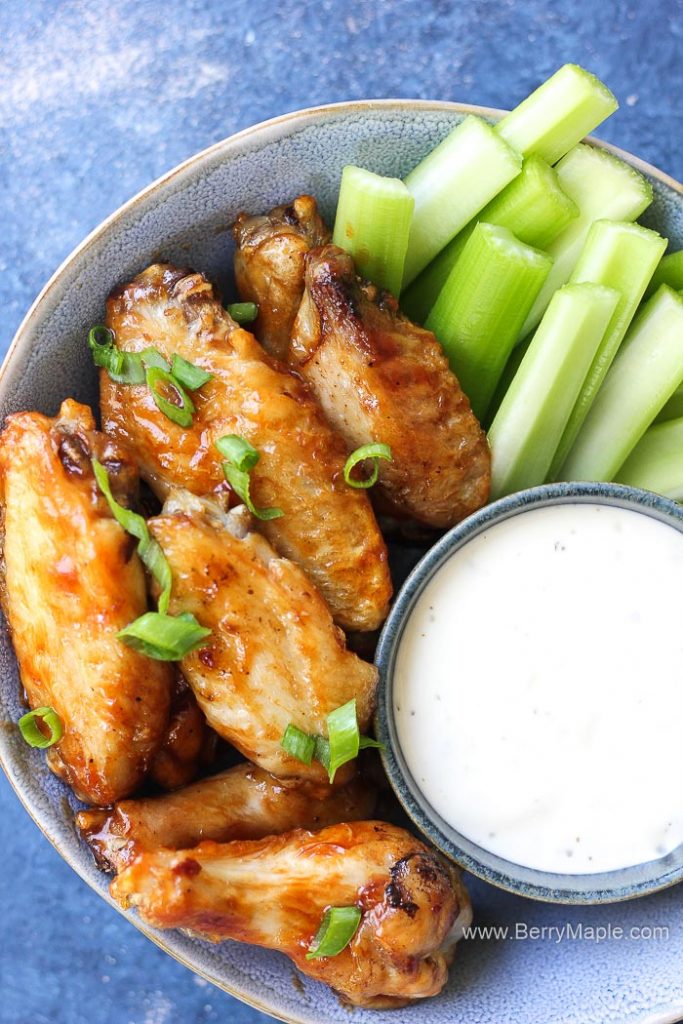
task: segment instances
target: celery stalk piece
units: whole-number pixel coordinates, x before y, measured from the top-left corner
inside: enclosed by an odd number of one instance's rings
[[[619,295],[615,290],[592,284],[570,284],[556,292],[507,392],[494,418],[488,435],[492,451],[491,499],[496,499],[514,491],[541,484],[545,481],[552,459],[593,358],[618,303]]]
[[[683,384],[681,384],[674,392],[655,419],[655,423],[665,422],[676,419],[683,418]]]
[[[487,411],[487,415],[482,422],[483,427],[488,430],[510,387],[526,353],[535,335],[531,334],[520,344],[516,345],[507,361]]]
[[[656,292],[661,284],[666,284],[676,290],[683,290],[683,249],[663,256],[654,274],[645,294],[646,299]]]
[[[593,225],[571,277],[573,284],[587,281],[614,288],[621,293],[612,321],[599,347],[566,427],[551,467],[551,477],[556,480],[560,473],[566,479],[566,473],[572,471],[563,465],[569,455],[616,354],[648,284],[666,246],[666,240],[655,232],[636,224],[612,221],[597,221]],[[678,384],[678,380],[673,383],[671,391]]]
[[[683,379],[683,296],[663,284],[641,311],[596,398],[562,470],[564,479],[612,480],[657,414]]]
[[[405,183],[416,201],[405,264],[403,286],[407,286],[454,236],[500,191],[521,171],[522,158],[484,121],[470,114],[405,178]]]
[[[475,227],[456,266],[449,276],[426,322],[426,328],[434,333],[443,346],[450,363],[471,403],[474,412],[481,421],[484,416],[517,336],[519,327],[549,271],[552,262],[546,254],[520,242],[505,228],[480,222]]]
[[[333,236],[334,244],[344,249],[353,257],[358,273],[396,296],[400,291],[414,205],[414,198],[401,179],[385,177],[349,164],[343,170]]]
[[[418,323],[423,323],[478,221],[506,227],[522,242],[536,248],[545,249],[579,213],[577,205],[560,188],[557,172],[538,156],[532,156],[525,160],[521,172],[444,248],[403,294],[401,305],[405,312]]]
[[[552,269],[520,332],[520,340],[537,326],[555,290],[568,282],[592,224],[597,219],[633,221],[651,204],[653,196],[652,186],[639,172],[605,151],[586,145],[578,145],[556,167],[561,189],[573,199],[579,209],[579,216],[546,248],[554,261]]]
[[[617,100],[607,87],[595,76],[575,64],[567,64],[562,67],[497,124],[497,130],[509,145],[525,155],[536,154],[553,165],[619,107]]]
[[[652,426],[642,437],[616,475],[618,482],[658,493],[677,501],[683,501],[683,416],[674,420]]]

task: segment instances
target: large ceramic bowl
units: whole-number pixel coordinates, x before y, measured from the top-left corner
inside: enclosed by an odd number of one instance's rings
[[[85,344],[86,328],[101,319],[104,300],[111,288],[159,257],[203,270],[230,295],[231,242],[228,227],[238,210],[262,210],[304,191],[315,193],[327,218],[332,217],[342,166],[357,163],[381,173],[403,176],[468,112],[496,118],[495,111],[432,102],[372,101],[339,105],[291,114],[243,132],[196,156],[141,193],[95,231],[68,259],[42,291],[14,340],[0,379],[0,416],[23,408],[54,414],[65,395],[93,404],[97,399],[96,379]],[[461,948],[448,988],[437,998],[390,1014],[392,1024],[435,1024],[599,1022],[664,1024],[683,1015],[683,888],[618,907],[569,910],[532,903],[471,880],[477,923],[509,928],[508,937],[469,939]],[[234,943],[211,945],[174,932],[157,933],[141,928],[159,945],[210,981],[268,1013],[301,1024],[369,1024],[379,1019],[377,1012],[347,1010],[325,986],[296,976],[289,961],[279,954]],[[22,712],[15,661],[4,628],[0,636],[0,760],[25,808],[72,867],[108,901],[107,877],[99,872],[73,830],[71,795],[47,770],[41,753],[26,747],[13,724]],[[671,178],[621,153],[654,181],[655,202],[642,220],[664,232],[676,247],[683,246],[683,191]],[[532,929],[567,925],[660,929],[652,939],[595,942],[587,937],[556,943],[552,931],[534,940]],[[142,927],[132,911],[129,920]]]

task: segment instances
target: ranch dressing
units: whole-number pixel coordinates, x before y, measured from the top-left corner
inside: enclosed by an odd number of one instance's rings
[[[457,831],[492,852],[521,865],[553,872],[591,873],[647,862],[674,850],[683,840],[683,534],[645,514],[605,505],[576,504],[530,509],[491,527],[452,555],[424,589],[407,622],[398,651],[393,691],[399,744],[413,778],[431,806]]]

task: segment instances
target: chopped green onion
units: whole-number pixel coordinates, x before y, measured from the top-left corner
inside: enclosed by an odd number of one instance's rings
[[[144,383],[144,370],[138,354],[123,352],[115,347],[113,331],[103,325],[96,325],[90,329],[88,336],[88,344],[92,352],[95,365],[105,369],[113,380],[118,383],[135,384]]]
[[[566,285],[556,292],[529,346],[493,420],[488,435],[492,453],[491,499],[495,500],[507,494],[543,483],[546,479],[554,454],[600,342],[608,327],[619,298],[617,291],[592,284]]]
[[[167,372],[171,371],[171,366],[164,356],[155,347],[148,347],[139,353],[140,358],[145,369],[154,368],[162,369]]]
[[[618,482],[658,493],[679,502],[683,502],[683,414],[682,417],[650,427],[640,440],[616,475]]]
[[[561,188],[556,170],[539,157],[531,156],[525,160],[521,171],[437,256],[404,293],[401,299],[401,307],[415,322],[424,323],[451,271],[457,262],[478,220],[506,228],[524,244],[543,250],[578,216],[578,207]]]
[[[371,487],[377,482],[379,474],[379,459],[392,461],[392,452],[389,445],[382,443],[370,443],[357,448],[347,459],[343,471],[344,480],[350,486],[357,489],[366,489]],[[358,463],[369,459],[374,460],[371,475],[365,479],[359,479],[352,477],[352,471]]]
[[[253,302],[238,302],[227,305],[226,310],[232,319],[237,323],[241,325],[253,322],[258,317],[258,305]]]
[[[44,749],[48,748],[59,742],[63,735],[63,724],[58,714],[51,707],[40,707],[23,715],[18,722],[18,727],[23,738],[28,745],[35,748]],[[38,723],[42,724],[48,731],[47,736]]]
[[[156,405],[171,421],[184,428],[189,428],[192,424],[192,418],[195,408],[191,399],[180,383],[172,376],[170,372],[158,366],[150,366],[146,371],[146,381]],[[172,391],[180,401],[177,403],[166,398],[159,389],[160,385]]]
[[[352,255],[358,274],[398,297],[400,290],[414,204],[414,199],[407,187],[400,179],[381,176],[356,166],[348,165],[343,169],[332,242]]]
[[[553,261],[553,266],[520,332],[520,340],[526,336],[537,326],[555,291],[568,281],[581,252],[592,223],[600,219],[623,221],[633,221],[651,204],[653,196],[652,186],[645,177],[629,165],[603,150],[587,145],[577,145],[556,167],[561,189],[576,203],[580,215],[546,248]]]
[[[114,334],[112,330],[106,326],[101,324],[92,326],[88,334],[88,345],[94,353],[106,351],[114,346]]]
[[[409,285],[446,244],[500,191],[520,172],[522,159],[492,127],[478,117],[468,116],[406,177],[405,183],[415,200],[415,204],[404,271],[403,288]]]
[[[156,660],[169,661],[178,661],[191,652],[205,646],[211,630],[201,626],[192,614],[184,613],[175,617],[159,612],[147,612],[131,623],[118,633],[117,637],[134,650]]]
[[[359,738],[359,750],[368,749],[380,749],[384,751],[385,747],[383,743],[371,737],[361,735]]]
[[[683,417],[683,384],[680,384],[655,419],[655,423],[665,422]]]
[[[550,164],[554,164],[618,108],[617,100],[608,88],[595,76],[576,64],[565,64],[496,125],[496,129],[509,145],[524,155],[537,154]]]
[[[480,419],[484,417],[524,320],[551,268],[551,260],[546,254],[521,243],[505,228],[480,222],[476,225],[456,265],[451,272],[425,324],[442,344],[452,369],[458,378],[476,416]]]
[[[172,358],[171,371],[174,378],[183,386],[192,391],[197,390],[210,381],[214,376],[210,373],[205,371],[175,353]]]
[[[683,296],[663,284],[644,307],[629,333],[592,405],[574,445],[562,469],[562,478],[572,480],[612,480],[646,430],[683,378]]]
[[[330,743],[328,739],[317,734],[314,738],[315,746],[314,757],[325,769],[329,774],[330,764]]]
[[[114,517],[124,530],[138,540],[138,553],[142,561],[161,587],[161,592],[158,602],[160,612],[167,613],[171,593],[172,577],[170,566],[158,542],[150,535],[146,521],[141,515],[120,505],[113,496],[108,475],[104,467],[97,459],[93,459],[92,464],[96,481],[105,498]]]
[[[593,224],[571,278],[572,284],[587,281],[613,288],[620,292],[620,298],[608,329],[601,342],[564,432],[550,470],[551,480],[565,475],[564,465],[611,365],[647,286],[666,246],[666,241],[655,232],[635,224],[611,221],[598,221]],[[672,391],[679,382],[673,381]]]
[[[655,271],[644,297],[647,299],[656,292],[661,284],[666,284],[678,291],[683,290],[683,249],[663,256]]]
[[[286,752],[303,763],[310,765],[314,757],[316,743],[314,737],[308,735],[294,725],[290,723],[287,727],[281,741],[281,745]]]
[[[361,910],[355,906],[329,907],[325,913],[318,931],[306,955],[307,960],[338,955],[348,946],[356,933],[360,924],[362,916]]]
[[[222,468],[227,482],[253,515],[260,520],[267,521],[275,519],[284,515],[282,509],[276,507],[258,508],[253,503],[250,493],[250,473],[260,459],[260,453],[243,438],[237,435],[226,435],[216,440],[215,445],[219,452],[229,460],[222,463]]]

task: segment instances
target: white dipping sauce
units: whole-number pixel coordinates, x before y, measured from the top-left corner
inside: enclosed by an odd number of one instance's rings
[[[453,554],[424,589],[407,622],[398,650],[394,686],[394,704],[400,746],[413,778],[432,807],[457,831],[492,852],[521,865],[553,872],[586,873],[609,870],[653,860],[675,849],[683,840],[683,533],[644,514],[600,504],[576,504],[530,509],[492,527]]]

